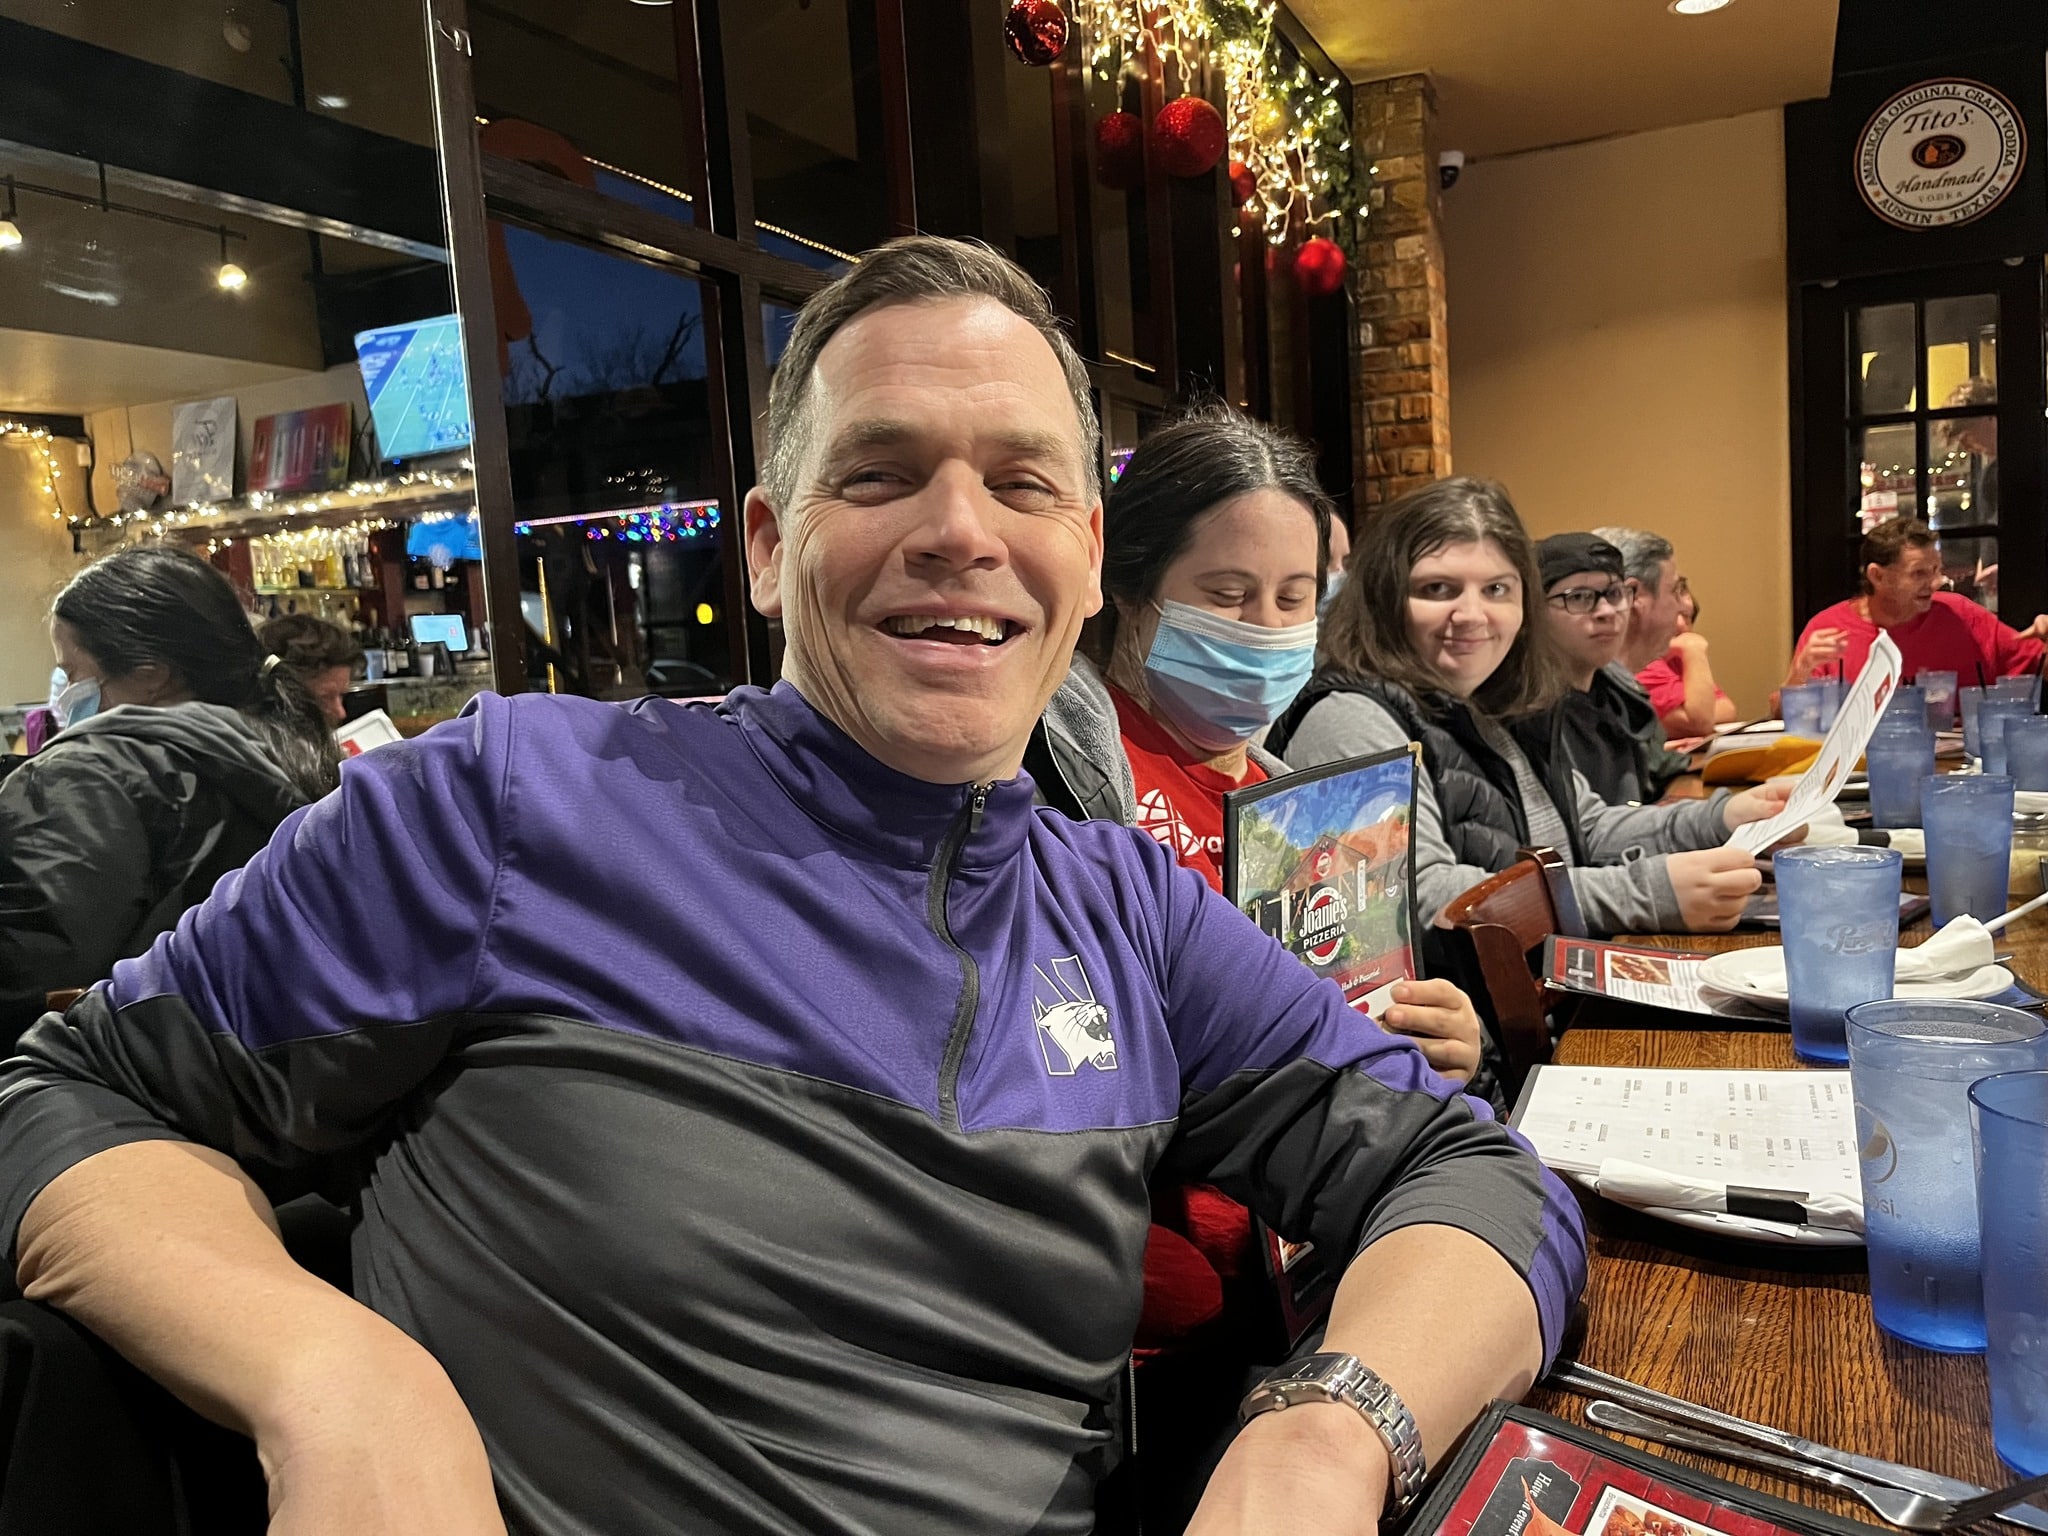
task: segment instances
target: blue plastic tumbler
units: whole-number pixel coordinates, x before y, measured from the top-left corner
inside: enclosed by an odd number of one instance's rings
[[[1803,1060],[1838,1064],[1848,1058],[1843,1015],[1852,1006],[1892,995],[1899,922],[1902,858],[1898,850],[1849,846],[1783,848],[1772,855],[1778,895],[1794,1051]]]
[[[1927,714],[1926,695],[1924,689],[1916,685],[1902,685],[1894,689],[1879,717],[1885,719],[1912,719],[1917,722],[1924,722]]]
[[[2008,772],[2005,730],[2006,723],[2013,718],[2033,718],[2033,707],[2024,700],[1992,697],[1988,694],[1979,708],[1978,725],[1982,768],[1986,774],[2001,775]]]
[[[2048,716],[2028,715],[2007,718],[2004,724],[2007,768],[2018,791],[2048,791]]]
[[[2001,1459],[2023,1476],[2048,1472],[2048,1204],[2039,1195],[2048,1185],[2048,1072],[2004,1073],[1977,1081],[1968,1091],[1974,1132],[1983,1293],[1994,1444]]]
[[[1938,775],[1923,781],[1921,800],[1932,918],[1937,928],[1964,913],[1986,921],[2006,911],[2012,831],[2013,783],[2011,777],[1986,775]]]
[[[1819,685],[1822,689],[1822,711],[1820,725],[1823,733],[1832,728],[1848,691],[1849,681],[1843,677],[1837,676],[1820,680]]]
[[[1985,692],[1980,686],[1963,686],[1958,688],[1957,696],[1965,754],[1972,759],[1981,759],[1981,744],[1979,732],[1979,712]]]
[[[1921,787],[1924,780],[1935,773],[1936,742],[1933,730],[1923,723],[1889,716],[1880,721],[1867,744],[1865,755],[1873,826],[1880,828],[1921,827]]]
[[[1954,728],[1957,684],[1957,674],[1951,671],[1922,670],[1915,677],[1915,683],[1924,692],[1930,726],[1937,730],[1945,730]]]
[[[1954,1354],[1986,1349],[1984,1297],[1981,1285],[1977,1191],[1973,1169],[1968,1090],[1978,1080],[2000,1072],[2048,1069],[2048,1024],[2035,1015],[1986,1003],[1896,1000],[1866,1003],[1850,1011],[1847,1024],[1873,1312],[1880,1329],[1909,1343]]]
[[[1820,739],[1825,731],[1822,723],[1826,686],[1818,682],[1781,689],[1781,715],[1787,735]]]

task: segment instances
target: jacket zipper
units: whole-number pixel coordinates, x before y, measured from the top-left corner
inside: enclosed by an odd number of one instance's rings
[[[950,886],[966,841],[978,829],[992,785],[975,784],[968,801],[943,838],[928,884],[928,923],[936,935],[958,956],[962,971],[962,985],[940,1067],[939,1103],[942,1126],[950,1131],[960,1129],[957,1091],[959,1074],[978,1008],[980,980],[977,961],[953,936],[948,910]]]

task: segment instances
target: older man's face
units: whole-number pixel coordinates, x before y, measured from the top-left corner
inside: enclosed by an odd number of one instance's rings
[[[865,312],[837,332],[820,354],[811,385],[809,444],[791,507],[775,509],[757,487],[745,511],[753,597],[761,612],[783,618],[788,644],[783,672],[805,697],[877,758],[912,776],[946,784],[1014,777],[1032,727],[1066,672],[1082,621],[1100,607],[1101,505],[1090,493],[1075,405],[1054,352],[1029,324],[992,300],[960,299],[885,306]]]
[[[1674,556],[1661,562],[1658,589],[1654,595],[1645,590],[1640,582],[1632,583],[1634,594],[1626,641],[1631,654],[1662,654],[1677,632],[1679,610],[1690,589],[1686,578],[1679,573]]]

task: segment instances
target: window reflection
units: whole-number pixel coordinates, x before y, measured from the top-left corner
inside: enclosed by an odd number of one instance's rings
[[[694,222],[686,119],[678,80],[673,8],[588,0],[469,0],[478,112],[486,121],[479,140],[485,152],[532,164],[611,197],[683,222]]]
[[[496,296],[505,363],[503,381],[532,675],[538,685],[602,697],[629,697],[652,691],[681,695],[721,691],[732,684],[732,615],[726,612],[723,572],[733,539],[711,438],[701,285],[694,279],[516,226],[496,225],[514,283]]]
[[[1944,578],[1950,590],[1996,612],[1998,599],[1998,539],[1994,536],[1957,538],[1945,537],[1938,541],[1938,550],[1942,561]]]
[[[1916,388],[1914,307],[1910,302],[1866,307],[1855,310],[1852,326],[1852,414],[1866,416],[1908,411],[1914,408]]]
[[[1897,516],[1919,516],[1917,484],[1918,457],[1913,423],[1866,428],[1860,434],[1861,532]]]
[[[718,0],[729,88],[744,106],[756,213],[764,249],[816,266],[880,243],[888,234],[887,195],[874,0]]]
[[[1930,467],[1929,472],[1930,523],[1936,528],[1991,524],[1998,522],[1998,498],[1997,419],[1992,414],[1936,419],[1929,424]]]

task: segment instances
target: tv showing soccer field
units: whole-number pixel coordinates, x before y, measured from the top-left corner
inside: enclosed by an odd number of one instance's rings
[[[402,461],[469,447],[472,440],[472,422],[464,362],[460,318],[454,314],[359,332],[355,338],[361,372],[383,461]]]

